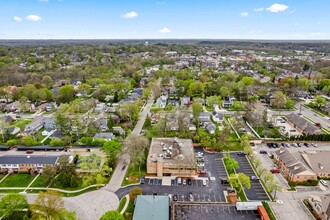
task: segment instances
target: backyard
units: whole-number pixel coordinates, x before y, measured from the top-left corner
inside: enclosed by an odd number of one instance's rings
[[[27,187],[31,181],[35,178],[35,176],[28,174],[13,174],[8,176],[0,183],[0,187]]]
[[[142,175],[146,172],[146,168],[145,164],[140,167],[140,170],[138,165],[135,166],[131,163],[128,168],[123,181],[122,184],[122,186],[125,186],[130,184],[139,183],[141,175]]]

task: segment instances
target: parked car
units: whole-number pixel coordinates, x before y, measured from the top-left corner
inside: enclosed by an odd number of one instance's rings
[[[311,145],[316,148],[319,146],[315,143],[312,143]]]
[[[258,180],[260,179],[256,176],[250,176],[250,179],[253,180]]]
[[[203,179],[203,183],[202,181],[203,186],[206,186],[207,184],[207,180]]]
[[[16,115],[16,118],[21,118],[21,115]]]
[[[323,185],[326,186],[328,186],[328,183],[324,180],[321,179],[319,182]]]
[[[229,184],[228,179],[227,177],[223,177],[219,178],[221,179],[221,184]]]
[[[35,151],[31,150],[28,150],[27,149],[26,154],[31,154]]]
[[[193,202],[194,200],[193,193],[191,192],[189,192],[188,197],[190,202]]]
[[[303,146],[299,143],[297,143],[297,146],[299,147]]]
[[[175,194],[173,196],[173,201],[177,201],[178,200],[178,196],[179,195]]]
[[[270,172],[273,173],[280,173],[280,170],[278,169],[271,169]]]
[[[267,151],[263,150],[260,150],[260,154],[267,154]]]
[[[182,179],[182,185],[186,185],[187,184],[186,179]]]
[[[238,152],[237,155],[240,156],[245,156],[247,154],[244,152]]]
[[[198,172],[200,173],[198,174],[202,175],[206,175],[207,174],[207,170],[202,170]]]
[[[140,184],[144,184],[145,182],[145,176],[142,175],[140,178]]]
[[[309,147],[308,143],[304,143],[304,146]]]
[[[192,180],[190,179],[188,179],[187,182],[188,185],[192,185]]]
[[[177,183],[180,185],[182,182],[180,176],[177,180]]]

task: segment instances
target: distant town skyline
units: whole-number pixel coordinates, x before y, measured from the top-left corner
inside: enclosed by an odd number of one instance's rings
[[[305,39],[309,40],[330,39],[330,15],[327,11],[330,7],[330,1],[324,0],[232,0],[228,1],[222,0],[154,0],[126,0],[116,1],[98,0],[94,1],[90,0],[1,0],[2,11],[0,15],[0,39],[188,39],[272,39],[276,40],[295,39]]]

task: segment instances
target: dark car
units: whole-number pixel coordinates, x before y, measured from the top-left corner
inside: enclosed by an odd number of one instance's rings
[[[279,145],[276,143],[273,144],[274,148],[279,148]]]
[[[16,118],[21,118],[21,115],[16,115]]]
[[[304,146],[309,147],[308,143],[304,143]]]
[[[298,147],[299,147],[303,146],[299,143],[297,143]]]
[[[26,154],[31,154],[35,151],[31,150],[28,150],[27,149]]]
[[[238,152],[237,155],[240,156],[245,156],[247,154],[244,152]]]
[[[222,177],[221,180],[221,184],[229,184],[228,179],[227,177]]]
[[[270,172],[273,173],[280,173],[280,170],[278,169],[271,169]]]
[[[173,201],[177,201],[178,200],[178,196],[179,195],[175,194],[173,196]]]
[[[192,180],[190,179],[188,179],[187,182],[188,185],[191,185],[192,184]]]
[[[260,154],[267,154],[267,151],[263,150],[260,150]]]
[[[140,184],[144,184],[145,182],[145,177],[142,175],[140,178]]]

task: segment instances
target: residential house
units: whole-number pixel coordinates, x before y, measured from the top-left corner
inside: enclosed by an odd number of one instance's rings
[[[37,116],[28,124],[27,124],[24,130],[26,133],[31,134],[35,133],[41,129],[44,125],[43,117],[41,116]]]
[[[172,106],[177,107],[179,106],[179,102],[175,100],[169,100],[168,99],[167,104],[171,104]]]
[[[210,123],[211,123],[211,117],[210,119],[211,113],[209,112],[201,112],[199,115],[198,119],[200,126],[205,126]]]
[[[330,151],[305,151],[300,153],[305,162],[309,167],[311,169],[316,173],[318,177],[325,178],[330,178],[330,165],[329,161],[330,155]]]
[[[14,136],[20,133],[21,129],[18,127],[13,126],[11,127],[7,127],[6,129],[8,134]]]
[[[96,113],[100,113],[104,112],[106,106],[105,103],[98,103],[97,105],[96,103],[95,110]]]
[[[95,123],[97,128],[102,132],[104,132],[108,130],[108,119],[106,118],[100,118],[96,120]]]
[[[41,172],[45,167],[46,165],[50,165],[52,166],[56,165],[58,160],[60,156],[56,156],[50,155],[46,156],[22,155],[7,155],[3,156],[0,156],[0,170],[3,171],[7,171],[12,172],[16,171],[21,172],[26,171],[33,170]]]
[[[310,195],[308,199],[308,201],[312,208],[318,216],[320,220],[326,220],[330,219],[330,197],[329,195],[321,196],[314,195]]]
[[[170,201],[168,196],[142,195],[138,195],[134,203],[135,207],[133,216],[133,220],[169,220],[170,218]]]
[[[5,115],[4,117],[4,121],[6,124],[10,124],[15,120],[13,116],[11,115]]]
[[[113,132],[117,133],[123,136],[125,136],[126,133],[124,129],[121,127],[115,126],[117,127],[112,127]]]
[[[291,114],[285,116],[287,120],[288,123],[292,126],[299,132],[303,134],[322,134],[322,130],[308,121],[302,117],[301,117],[295,113],[291,113]]]
[[[222,105],[223,108],[230,108],[232,105],[235,100],[236,102],[236,98],[232,96],[230,96],[229,95],[228,100],[224,100],[223,104]]]
[[[4,109],[8,112],[14,112],[18,110],[19,102],[17,101],[10,103],[6,105]]]
[[[206,131],[211,134],[214,134],[216,130],[216,126],[211,122],[212,123],[208,123],[205,127]]]
[[[157,99],[156,104],[156,106],[160,108],[165,108],[167,104],[167,96],[161,96]]]
[[[224,117],[223,113],[216,111],[214,111],[212,115],[212,117],[213,121],[217,123],[221,123],[224,119]]]
[[[285,177],[290,181],[297,182],[303,182],[309,180],[317,180],[317,176],[315,172],[314,172],[299,161],[286,149],[282,148],[274,152],[274,158]]]
[[[51,116],[47,116],[43,117],[43,127],[47,130],[54,130],[56,128],[55,119]]]
[[[181,98],[181,106],[189,106],[190,104],[190,97],[185,96]]]
[[[115,138],[115,135],[113,133],[109,132],[101,132],[103,133],[98,133],[94,135],[93,139],[104,139],[108,141],[109,141]]]

